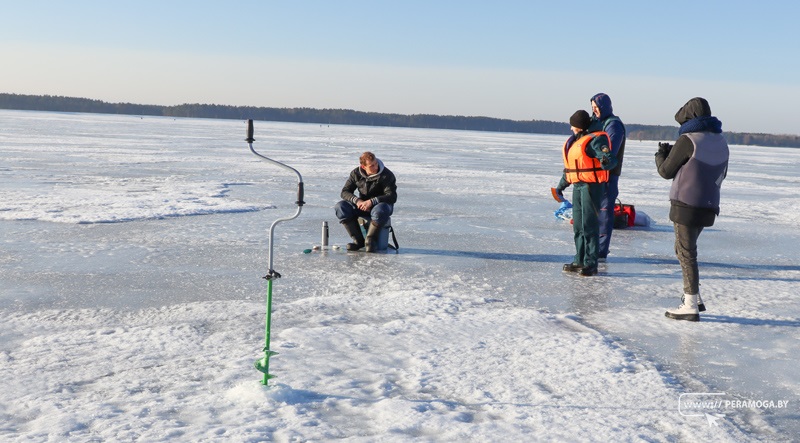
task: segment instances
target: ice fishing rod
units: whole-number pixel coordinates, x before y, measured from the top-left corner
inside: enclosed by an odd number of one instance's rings
[[[253,120],[249,119],[247,123],[247,141],[251,152],[262,160],[279,167],[289,170],[296,174],[298,179],[297,198],[296,204],[298,209],[293,216],[289,217],[280,218],[276,220],[271,224],[269,232],[268,253],[268,263],[269,269],[267,275],[262,277],[268,281],[268,286],[266,306],[264,357],[255,362],[255,368],[264,374],[262,384],[267,386],[269,378],[274,378],[274,375],[269,374],[269,361],[270,357],[278,353],[270,350],[270,337],[272,302],[272,283],[273,279],[280,278],[280,274],[273,269],[273,244],[275,227],[281,222],[288,221],[296,218],[300,215],[303,205],[304,187],[301,174],[295,169],[287,165],[269,158],[259,153],[253,148],[254,136],[254,131]]]

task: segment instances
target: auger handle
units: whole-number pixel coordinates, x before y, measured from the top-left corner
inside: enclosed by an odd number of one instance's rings
[[[248,143],[252,143],[255,141],[254,136],[254,128],[253,121],[252,119],[248,119],[247,130],[247,138],[245,139]]]
[[[297,199],[296,203],[298,207],[302,206],[306,203],[303,201],[304,195],[304,186],[303,182],[299,182],[298,185],[297,195]]]

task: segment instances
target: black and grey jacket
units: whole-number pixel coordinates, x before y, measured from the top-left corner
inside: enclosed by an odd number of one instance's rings
[[[394,174],[378,159],[379,171],[375,174],[367,176],[365,171],[360,166],[352,170],[341,192],[341,198],[355,204],[359,199],[366,200],[372,200],[373,205],[380,203],[394,204],[397,200],[396,181]],[[357,189],[358,195],[354,194]]]
[[[719,211],[721,183],[726,178],[729,158],[729,149],[725,139],[721,132],[721,125],[717,119],[711,116],[707,102],[699,97],[689,101],[676,115],[676,121],[682,125],[681,129],[682,133],[671,149],[659,149],[655,159],[658,172],[664,179],[673,179],[670,195],[670,221],[689,226],[712,226]]]

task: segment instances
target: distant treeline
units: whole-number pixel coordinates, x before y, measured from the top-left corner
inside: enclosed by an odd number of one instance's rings
[[[248,119],[287,122],[422,128],[548,134],[569,134],[569,125],[564,122],[533,120],[514,120],[485,117],[418,114],[411,115],[368,112],[343,109],[282,108],[219,105],[213,104],[185,104],[173,106],[146,105],[127,103],[109,103],[92,99],[44,95],[25,95],[0,93],[0,109],[118,114],[223,119]],[[790,147],[800,147],[800,136],[756,133],[742,133],[724,132],[729,144]],[[671,141],[677,137],[678,126],[643,125],[626,123],[628,138],[638,140],[658,140]]]

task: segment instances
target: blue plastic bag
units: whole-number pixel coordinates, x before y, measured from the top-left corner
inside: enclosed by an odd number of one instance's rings
[[[559,209],[554,212],[554,214],[557,219],[570,220],[572,219],[572,209],[573,205],[567,200],[561,203]]]

